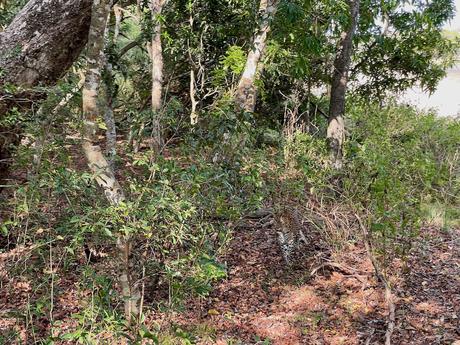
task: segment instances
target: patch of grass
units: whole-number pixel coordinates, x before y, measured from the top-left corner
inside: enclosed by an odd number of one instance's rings
[[[427,224],[438,227],[442,229],[447,230],[460,227],[460,210],[452,205],[447,205],[440,202],[435,202],[431,203],[426,203],[421,206],[423,217],[426,220]]]

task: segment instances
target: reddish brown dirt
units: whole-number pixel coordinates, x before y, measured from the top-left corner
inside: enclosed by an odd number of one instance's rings
[[[431,228],[425,230],[423,234],[424,241],[420,243],[410,256],[408,262],[409,273],[404,275],[400,285],[396,288],[399,298],[397,313],[398,327],[393,340],[395,344],[452,344],[460,339],[460,230],[446,232]]]
[[[191,304],[189,313],[182,318],[182,324],[186,329],[191,323],[204,324],[216,330],[217,337],[211,341],[205,339],[201,344],[225,344],[229,343],[254,344],[292,345],[299,344],[383,344],[387,325],[387,309],[382,284],[376,281],[371,263],[363,247],[350,245],[339,254],[306,252],[295,267],[289,268],[285,266],[278,249],[275,233],[271,230],[242,230],[237,233],[224,259],[229,267],[228,279],[219,284],[204,304]],[[392,344],[418,344],[422,345],[451,344],[460,338],[460,231],[442,232],[435,229],[425,229],[421,244],[414,249],[408,260],[409,272],[391,278],[396,296],[396,324]],[[312,277],[308,273],[322,263],[323,267]]]

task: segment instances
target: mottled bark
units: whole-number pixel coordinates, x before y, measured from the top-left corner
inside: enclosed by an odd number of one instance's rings
[[[116,139],[117,135],[116,130],[116,124],[113,109],[114,85],[113,80],[112,65],[108,62],[106,62],[105,71],[105,106],[104,119],[106,126],[106,153],[108,158],[109,164],[113,170],[114,164],[117,153],[116,146],[117,144]]]
[[[334,69],[331,90],[329,116],[328,122],[327,137],[331,154],[332,163],[335,168],[341,168],[343,164],[343,144],[345,137],[345,126],[344,122],[345,104],[345,98],[346,94],[349,70],[353,47],[353,37],[356,29],[359,11],[359,0],[349,0],[348,3],[350,11],[350,18],[348,26],[341,36],[339,51],[334,62]]]
[[[106,153],[109,164],[112,170],[114,169],[116,154],[116,124],[114,116],[113,107],[114,95],[115,91],[114,84],[114,77],[112,69],[112,65],[109,60],[109,56],[104,55],[104,72],[105,100],[104,119],[106,127]],[[115,14],[115,25],[114,29],[113,40],[110,40],[109,29],[108,25],[106,25],[105,36],[106,42],[106,46],[110,46],[110,44],[116,44],[116,40],[119,34],[119,26],[121,22],[121,10],[115,5],[113,9]],[[107,21],[109,24],[110,20],[110,15],[109,13]]]
[[[110,4],[111,0],[95,0],[93,5],[91,23],[88,39],[88,48],[87,59],[88,63],[87,70],[83,92],[83,110],[84,122],[82,146],[89,166],[98,184],[103,190],[108,201],[113,205],[117,205],[125,200],[124,194],[107,160],[104,156],[100,147],[97,143],[97,125],[96,121],[100,114],[100,110],[98,104],[98,93],[100,88],[102,63],[104,62],[103,54],[104,44],[104,34],[110,9]],[[130,277],[129,259],[130,257],[130,242],[127,236],[119,235],[118,241],[119,258],[121,265],[121,273],[119,279],[125,304],[125,313],[128,319],[133,315],[138,315],[137,300]]]
[[[31,0],[17,15],[12,22],[0,35],[0,89],[0,119],[15,102],[21,100],[6,91],[4,86],[11,84],[22,87],[24,94],[27,89],[38,85],[50,85],[58,80],[79,55],[87,40],[91,10],[91,0]]]
[[[198,115],[196,111],[197,106],[198,102],[196,101],[195,80],[195,73],[192,65],[190,72],[190,89],[189,94],[190,92],[191,107],[190,118],[190,122],[192,126],[196,125],[198,122]]]
[[[115,23],[113,39],[115,41],[117,40],[119,35],[122,17],[122,11],[120,7],[121,6],[115,5],[114,4],[113,9],[115,17]]]
[[[161,14],[166,1],[167,0],[150,0],[150,6],[153,24],[153,29],[150,50],[152,65],[152,85],[151,89],[152,123],[153,127],[152,134],[154,148],[158,153],[163,145],[161,121],[161,110],[163,102],[162,96],[163,82],[163,58],[161,36],[161,31],[162,27],[161,22],[157,17]]]
[[[195,74],[195,64],[193,60],[192,52],[190,44],[190,39],[188,39],[187,42],[188,53],[191,66],[190,67],[190,74],[189,91],[191,104],[190,121],[192,127],[198,123],[198,115],[196,111],[197,105],[198,103],[196,99]],[[190,8],[189,21],[190,32],[193,33],[194,21],[192,8]],[[201,46],[202,49],[202,43]]]
[[[256,76],[258,71],[259,63],[266,46],[267,36],[270,29],[270,24],[276,11],[278,0],[261,0],[259,6],[260,24],[255,34],[253,44],[251,50],[249,51],[245,67],[236,90],[235,99],[237,106],[241,109],[249,112],[253,112],[255,108],[257,92],[255,84]]]
[[[85,45],[87,40],[91,11],[91,0],[31,0],[16,16],[7,28],[0,33],[0,120],[14,107],[21,109],[28,108],[37,100],[46,96],[43,92],[32,92],[31,88],[38,85],[52,85],[61,77],[78,56]],[[0,127],[0,184],[2,184],[7,175],[12,149],[20,139],[19,129],[15,127]],[[12,93],[11,85],[20,86]]]

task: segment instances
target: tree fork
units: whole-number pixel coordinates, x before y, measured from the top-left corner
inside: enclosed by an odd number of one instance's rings
[[[259,6],[259,13],[261,17],[261,22],[255,34],[252,47],[248,54],[244,70],[237,87],[235,94],[236,105],[241,109],[248,112],[253,112],[255,108],[256,102],[257,90],[255,84],[256,77],[259,69],[259,62],[265,50],[267,38],[267,36],[270,30],[270,25],[276,11],[278,3],[278,0],[261,0]]]

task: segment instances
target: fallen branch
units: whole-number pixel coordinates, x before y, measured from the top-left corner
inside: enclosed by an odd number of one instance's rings
[[[264,218],[268,216],[273,216],[274,211],[270,208],[265,208],[267,209],[259,209],[255,211],[249,213],[245,215],[244,214],[244,218]]]
[[[347,276],[351,277],[356,279],[362,283],[367,285],[367,284],[361,277],[356,270],[350,267],[347,267],[329,260],[327,260],[327,261],[323,263],[315,268],[310,272],[310,276],[312,276],[316,275],[319,271],[320,270],[329,267],[336,270],[340,271]]]
[[[391,338],[394,331],[395,323],[395,307],[393,295],[391,288],[386,277],[382,274],[378,264],[375,258],[372,253],[371,243],[369,233],[367,229],[364,225],[359,215],[355,212],[355,216],[363,233],[363,238],[366,251],[371,261],[375,271],[377,278],[384,284],[385,290],[385,296],[387,304],[389,311],[387,330],[385,336],[385,345],[391,345]]]
[[[315,275],[318,271],[327,267],[331,267],[330,268],[339,270],[348,275],[353,275],[353,272],[352,274],[351,269],[349,269],[337,263],[330,261],[326,261],[328,262],[323,263],[315,268],[310,272],[310,276],[311,276]]]
[[[236,229],[256,229],[265,228],[274,225],[274,221],[272,217],[271,219],[270,216],[267,216],[256,222],[255,222],[240,220],[235,226]]]

